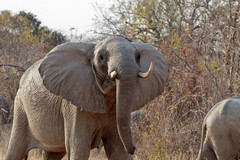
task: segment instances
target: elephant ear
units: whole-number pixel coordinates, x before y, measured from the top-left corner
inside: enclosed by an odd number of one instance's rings
[[[147,71],[151,62],[152,62],[153,66],[153,70],[151,75],[148,77],[144,79],[142,78],[138,78],[136,90],[135,94],[135,103],[133,106],[132,111],[138,110],[163,92],[164,88],[164,86],[168,78],[168,75],[169,69],[167,61],[163,55],[160,52],[150,45],[142,43],[135,42],[131,43],[139,50],[140,54],[140,60],[139,65],[142,71]]]
[[[97,87],[90,63],[89,56],[93,51],[95,44],[91,43],[66,43],[57,47],[48,53],[41,64],[39,68],[39,72],[43,80],[43,85],[52,93],[56,95],[61,96],[65,99],[83,110],[91,112],[104,113],[106,109],[105,103],[103,95]]]

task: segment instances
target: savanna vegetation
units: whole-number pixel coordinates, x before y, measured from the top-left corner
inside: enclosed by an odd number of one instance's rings
[[[162,96],[158,97],[146,106],[141,112],[139,126],[133,125],[133,131],[135,142],[137,149],[134,159],[141,160],[188,160],[196,158],[200,145],[201,127],[202,121],[206,114],[215,103],[225,98],[239,95],[240,70],[240,2],[235,0],[140,0],[112,0],[113,4],[110,8],[95,4],[96,12],[95,27],[93,31],[97,37],[91,38],[97,40],[108,35],[120,35],[132,41],[139,41],[149,43],[161,50],[168,60],[170,65],[170,74],[168,83]],[[42,57],[52,48],[56,45],[64,42],[69,41],[62,33],[51,30],[41,24],[34,14],[23,12],[17,14],[13,14],[9,11],[0,11],[0,94],[4,95],[8,103],[12,106],[14,97],[17,89],[19,79],[24,70],[34,62]]]
[[[36,61],[41,58],[51,49],[55,46],[62,43],[66,41],[66,37],[62,33],[55,31],[51,30],[44,26],[41,26],[41,21],[38,20],[34,14],[22,11],[17,14],[14,14],[9,11],[0,11],[0,93],[8,103],[12,107],[14,99],[18,86],[19,80],[24,71],[32,64]]]

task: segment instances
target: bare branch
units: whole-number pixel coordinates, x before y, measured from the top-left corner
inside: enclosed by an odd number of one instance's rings
[[[0,64],[0,67],[11,67],[15,68],[19,71],[21,72],[25,72],[25,69],[22,67],[17,65],[7,64]]]

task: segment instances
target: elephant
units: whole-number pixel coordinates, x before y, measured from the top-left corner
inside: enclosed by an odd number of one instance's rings
[[[240,129],[239,131],[240,125],[240,97],[230,97],[232,98],[225,99],[216,104],[212,108],[207,114],[203,121],[202,130],[201,145],[197,160],[232,160],[240,158]]]
[[[132,42],[120,36],[108,36],[97,43],[85,42],[68,42],[55,47],[43,58],[36,62],[29,68],[24,73],[19,83],[19,88],[16,95],[14,105],[13,127],[6,157],[6,160],[20,160],[26,155],[28,151],[34,148],[38,148],[46,151],[49,159],[61,159],[66,153],[68,160],[74,160],[79,159],[83,160],[88,159],[90,150],[97,147],[102,140],[107,158],[116,160],[131,159],[135,149],[132,139],[130,124],[131,112],[138,110],[163,92],[168,78],[169,68],[168,62],[162,53],[149,44],[138,42]]]

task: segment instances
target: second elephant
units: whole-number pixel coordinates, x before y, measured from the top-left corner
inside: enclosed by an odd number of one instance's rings
[[[197,160],[232,160],[240,158],[240,97],[236,97],[232,98],[226,99],[218,103],[209,111],[204,120],[202,128],[202,135],[201,146]]]

